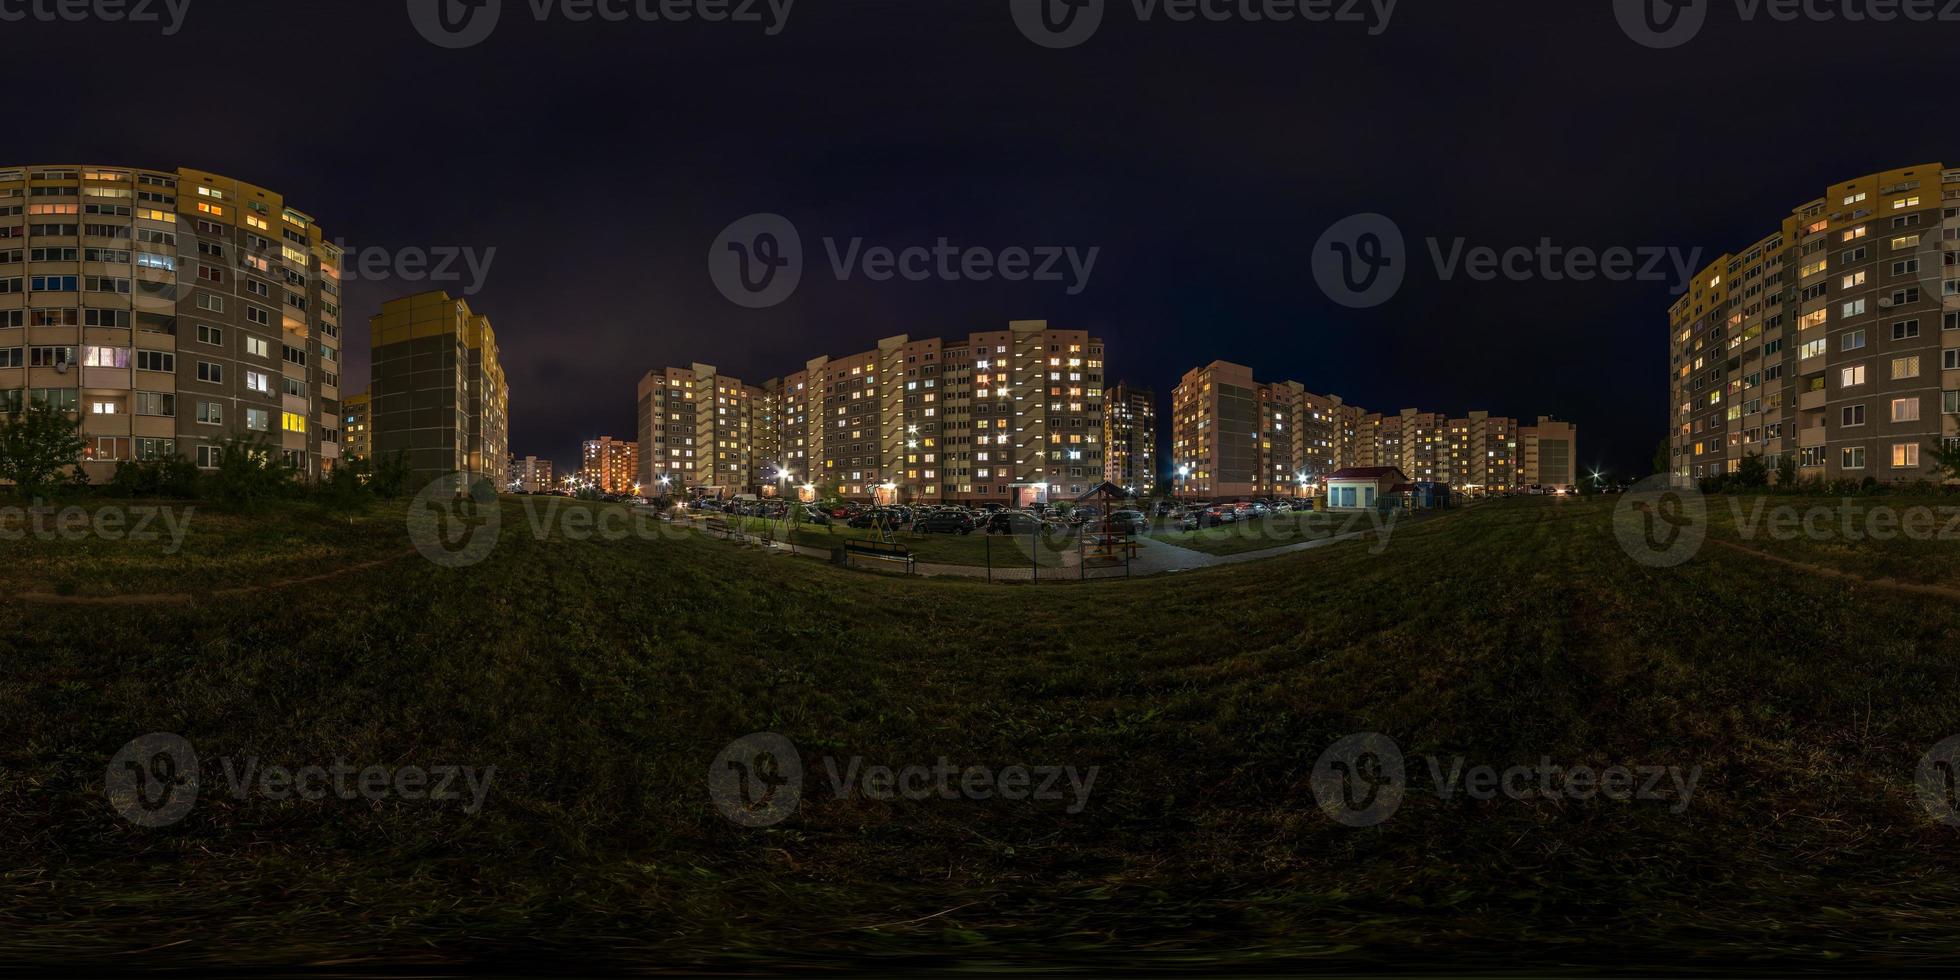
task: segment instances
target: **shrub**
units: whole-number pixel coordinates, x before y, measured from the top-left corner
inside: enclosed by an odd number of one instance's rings
[[[218,466],[205,477],[205,495],[223,506],[238,510],[251,510],[267,500],[292,494],[297,489],[292,470],[274,458],[270,445],[262,438],[241,436],[231,437],[220,445]]]
[[[375,497],[384,500],[395,500],[410,493],[411,471],[406,451],[398,451],[393,454],[363,461],[368,467],[369,487]]]
[[[80,419],[71,420],[63,413],[36,402],[23,412],[15,411],[0,426],[0,476],[10,481],[20,496],[31,499],[55,488],[63,471],[70,469],[82,486],[86,486],[86,475],[78,466],[86,443],[79,437]]]
[[[156,498],[192,499],[198,496],[199,471],[187,458],[174,455],[165,459],[120,462],[105,489],[113,496],[127,498]]]

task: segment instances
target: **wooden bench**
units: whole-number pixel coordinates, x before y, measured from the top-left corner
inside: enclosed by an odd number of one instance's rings
[[[880,561],[903,564],[908,574],[916,574],[916,559],[908,550],[896,545],[883,545],[875,542],[855,541],[848,541],[843,544],[843,551],[847,559],[860,557]]]

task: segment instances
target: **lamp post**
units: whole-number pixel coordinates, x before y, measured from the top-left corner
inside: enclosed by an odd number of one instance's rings
[[[1179,467],[1177,472],[1180,482],[1178,498],[1180,504],[1184,504],[1188,495],[1188,483],[1191,467],[1187,464]]]

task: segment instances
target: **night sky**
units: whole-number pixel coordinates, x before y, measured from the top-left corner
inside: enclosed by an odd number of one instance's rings
[[[706,362],[752,382],[798,369],[810,356],[853,354],[889,334],[956,335],[1030,318],[1099,333],[1110,345],[1110,376],[1168,391],[1185,368],[1225,358],[1371,408],[1557,416],[1580,424],[1581,464],[1643,476],[1667,426],[1665,316],[1676,274],[1649,282],[1440,281],[1425,240],[1465,238],[1470,246],[1660,247],[1712,257],[1752,242],[1832,183],[1888,168],[1960,158],[1944,92],[1960,24],[1744,22],[1733,0],[1716,1],[1701,36],[1668,51],[1635,44],[1606,0],[1403,0],[1379,37],[1362,23],[1143,22],[1130,0],[1111,0],[1098,33],[1074,49],[1048,50],[1022,36],[1005,0],[801,0],[777,37],[760,24],[533,21],[530,0],[507,0],[494,35],[468,50],[443,50],[418,34],[402,0],[193,0],[175,37],[145,24],[0,23],[15,116],[4,164],[84,163],[203,168],[275,189],[352,247],[497,249],[474,305],[496,324],[513,393],[512,450],[572,464],[584,437],[635,437],[634,384],[649,367]],[[825,237],[876,245],[1099,247],[1094,273],[1078,296],[1056,283],[837,282],[821,243]],[[808,253],[800,289],[783,305],[752,311],[726,301],[708,274],[709,245],[731,221],[765,211],[792,219]],[[1329,225],[1363,211],[1390,216],[1410,242],[1406,285],[1384,306],[1354,311],[1329,300],[1312,275],[1311,250]],[[386,298],[431,286],[392,278],[349,285],[346,391],[365,388],[368,318]]]

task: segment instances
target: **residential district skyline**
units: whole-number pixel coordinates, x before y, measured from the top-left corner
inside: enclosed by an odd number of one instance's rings
[[[1034,317],[1106,338],[1113,376],[1166,393],[1186,369],[1220,358],[1370,405],[1575,419],[1587,430],[1582,467],[1602,463],[1617,477],[1646,472],[1678,409],[1658,377],[1671,367],[1664,312],[1681,284],[1670,260],[1656,277],[1570,278],[1450,275],[1432,257],[1481,248],[1662,249],[1693,270],[1753,240],[1833,181],[1957,155],[1941,120],[1950,31],[1919,23],[1740,23],[1720,8],[1691,42],[1661,51],[1629,39],[1607,3],[1409,4],[1379,36],[1357,25],[1145,22],[1111,16],[1092,40],[1064,51],[1038,47],[1000,4],[813,4],[776,36],[734,24],[654,24],[512,18],[471,48],[439,48],[417,31],[401,4],[197,2],[174,35],[111,21],[15,25],[14,76],[61,80],[61,100],[87,110],[41,114],[16,160],[197,168],[278,189],[376,270],[345,281],[347,376],[368,376],[367,318],[388,299],[443,285],[497,320],[517,406],[511,445],[570,467],[584,438],[632,433],[634,406],[595,395],[630,389],[649,366],[704,361],[739,377],[764,378],[810,352],[856,350],[863,337],[956,335]],[[312,52],[361,52],[362,71],[337,73],[298,126],[248,120],[213,128],[208,99],[136,97],[115,73],[74,71],[75,51],[97,64],[150,64],[165,50],[173,92],[231,92],[238,66],[206,52],[292,49],[296,37]],[[1063,282],[839,279],[829,253],[934,244],[942,237],[961,247],[1101,249],[1085,289]],[[709,247],[731,223],[765,212],[787,217],[802,234],[806,273],[792,297],[762,310],[731,305],[707,273]],[[1392,299],[1360,310],[1330,300],[1311,273],[1318,236],[1357,213],[1389,217],[1405,237],[1406,275]],[[1838,83],[1803,100],[1743,96],[1742,114],[1693,110],[1744,80],[1779,77],[1797,52],[1830,49]],[[1739,133],[1809,133],[1824,119],[1834,135],[1801,150]],[[431,283],[442,250],[467,282]],[[472,104],[499,107],[490,137]]]

